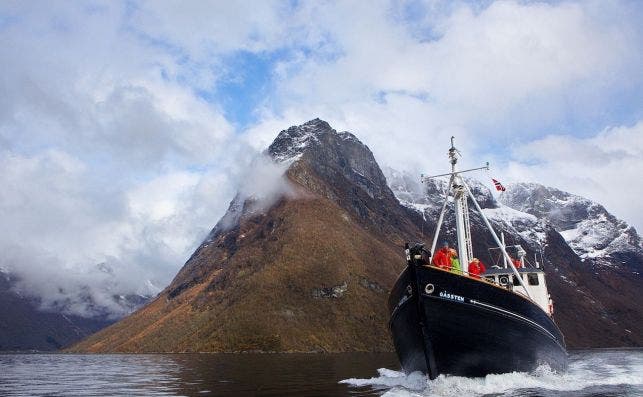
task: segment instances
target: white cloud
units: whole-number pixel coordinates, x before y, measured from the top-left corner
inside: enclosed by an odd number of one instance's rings
[[[216,54],[235,50],[260,51],[282,45],[284,24],[280,17],[282,16],[281,9],[287,7],[276,1],[264,1],[260,2],[250,1],[225,2],[215,1],[186,2],[176,1],[144,1],[136,4],[132,24],[138,30],[156,39],[165,40],[179,48],[186,50],[191,54],[200,54],[206,51]]]
[[[639,39],[632,30],[633,20],[619,20],[618,6],[614,20],[598,14],[600,7],[590,4],[565,3],[554,5],[535,3],[496,2],[476,14],[467,6],[458,7],[439,22],[440,39],[432,41],[419,41],[407,33],[404,25],[392,23],[387,8],[364,3],[346,3],[314,10],[313,24],[326,27],[340,55],[331,61],[321,62],[316,58],[295,59],[297,73],[282,82],[280,96],[290,106],[312,103],[333,105],[341,107],[359,102],[370,102],[383,91],[423,96],[426,100],[425,108],[433,109],[445,119],[472,127],[516,116],[534,118],[525,106],[537,102],[539,109],[538,118],[557,118],[569,100],[580,100],[579,94],[601,94],[606,85],[630,84],[631,73],[641,60]]]
[[[122,314],[128,309],[114,302],[113,295],[156,293],[168,283],[183,263],[222,215],[238,185],[231,178],[232,172],[208,172],[170,171],[147,181],[125,187],[96,184],[94,171],[76,158],[55,149],[30,157],[0,153],[0,215],[4,226],[0,232],[0,267],[9,270],[22,278],[20,286],[24,293],[39,296],[47,308],[55,307],[79,314],[113,313]],[[239,157],[240,161],[235,173],[244,173],[253,152]]]
[[[619,194],[603,181],[634,181],[640,168],[640,123],[632,127],[609,128],[594,137],[584,138],[568,127],[586,119],[600,126],[583,130],[584,137],[611,125],[629,125],[636,116],[626,102],[609,121],[603,110],[624,97],[641,99],[635,87],[642,87],[640,8],[628,2],[566,2],[555,4],[504,1],[481,6],[460,2],[271,2],[154,2],[57,3],[55,8],[33,3],[3,3],[0,7],[0,165],[0,211],[6,231],[0,231],[0,247],[6,252],[0,261],[22,271],[26,285],[51,303],[66,300],[69,308],[82,313],[87,285],[93,300],[115,312],[109,293],[145,291],[147,279],[162,288],[219,218],[245,178],[267,179],[245,171],[256,155],[272,141],[278,131],[320,116],[339,130],[351,130],[370,147],[382,164],[426,174],[446,170],[445,151],[452,135],[472,166],[491,158],[488,151],[512,144],[516,149],[508,172],[517,179],[531,178],[545,183],[556,175],[555,186],[602,201],[618,215],[641,226],[640,208],[632,198],[641,194],[633,182],[623,188],[628,194]],[[225,102],[247,100],[233,92],[217,92],[219,84],[240,78],[229,59],[248,53],[274,61],[264,99],[256,110],[259,120],[240,133],[224,115]],[[568,168],[550,157],[569,159]],[[555,135],[566,130],[573,136]],[[629,122],[613,122],[620,116]]]
[[[2,70],[0,105],[0,217],[4,220],[0,237],[1,265],[22,277],[21,290],[43,298],[43,307],[60,307],[79,314],[107,312],[121,314],[128,309],[114,301],[113,294],[154,293],[165,286],[224,211],[234,193],[235,183],[231,178],[241,173],[255,153],[236,141],[233,128],[216,104],[208,103],[179,81],[166,77],[182,66],[173,54],[144,42],[123,27],[127,7],[119,3],[108,2],[95,6],[71,2],[52,9],[29,4],[3,4],[0,28],[0,66]]]
[[[630,222],[639,231],[643,231],[643,204],[638,198],[643,196],[643,186],[639,183],[643,166],[643,120],[630,127],[616,127],[608,128],[594,136],[587,138],[578,138],[570,136],[549,136],[515,147],[511,156],[516,160],[509,163],[505,172],[512,181],[530,180],[565,190],[594,200],[602,204],[615,215]]]
[[[312,31],[325,31],[336,56],[327,59],[295,57],[280,63],[276,96],[266,104],[261,121],[247,132],[261,143],[267,141],[265,131],[284,121],[301,121],[319,116],[338,129],[348,129],[369,145],[381,163],[417,173],[436,173],[447,169],[445,153],[451,135],[456,135],[456,144],[466,156],[465,165],[477,166],[490,159],[501,165],[509,159],[497,156],[509,145],[518,146],[551,135],[579,126],[583,129],[569,132],[586,137],[613,123],[613,117],[630,121],[636,114],[619,113],[633,108],[630,102],[642,99],[635,88],[643,86],[641,70],[643,40],[638,21],[642,11],[630,3],[566,2],[555,4],[502,1],[481,8],[462,3],[439,9],[438,15],[430,15],[409,25],[397,19],[401,12],[382,3],[341,2],[322,6],[310,5],[307,12],[316,17],[311,19]],[[555,186],[603,200],[609,208],[637,225],[639,208],[624,199],[610,205],[607,195],[618,195],[597,178],[573,176],[573,169],[552,167],[551,171],[561,183]],[[577,178],[595,186],[594,191],[578,190]],[[431,30],[430,40],[418,40],[418,31]],[[570,157],[582,162],[579,148]],[[599,196],[595,194],[600,185],[608,192]],[[632,169],[642,169],[634,163],[627,164]],[[435,4],[429,1],[428,8],[435,9]],[[592,156],[610,156],[594,152]],[[617,110],[614,104],[623,101]]]
[[[427,72],[429,79],[427,87],[442,102],[451,106],[466,107],[473,117],[487,112],[493,117],[503,116],[514,106],[529,97],[542,95],[558,97],[579,82],[592,84],[594,80],[602,81],[620,69],[622,63],[632,59],[632,42],[625,29],[618,29],[617,20],[606,25],[598,24],[589,7],[571,3],[552,5],[537,3],[523,5],[511,2],[496,2],[479,14],[474,14],[469,8],[462,8],[448,19],[443,26],[443,38],[429,45]]]

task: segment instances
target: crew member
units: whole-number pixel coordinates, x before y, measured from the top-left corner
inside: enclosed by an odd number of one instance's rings
[[[440,249],[436,251],[433,257],[432,262],[433,265],[446,270],[451,270],[451,261],[449,251],[449,247],[448,242],[445,241]]]
[[[455,249],[451,248],[449,250],[451,267],[451,271],[455,273],[461,274],[462,272],[461,266],[460,263],[457,252]]]
[[[473,258],[471,262],[469,263],[468,267],[468,271],[470,276],[476,278],[480,278],[480,274],[486,272],[486,268],[484,264],[477,258]]]

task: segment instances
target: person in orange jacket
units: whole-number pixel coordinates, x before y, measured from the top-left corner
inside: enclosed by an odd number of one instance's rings
[[[476,278],[480,278],[480,274],[486,272],[486,268],[484,264],[478,259],[477,258],[473,258],[473,260],[469,263],[468,268],[468,272],[470,276]]]
[[[445,241],[440,249],[436,251],[433,257],[432,262],[433,265],[442,268],[446,270],[451,270],[451,260],[448,243]]]

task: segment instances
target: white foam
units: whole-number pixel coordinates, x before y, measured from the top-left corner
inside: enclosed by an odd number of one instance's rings
[[[597,386],[630,385],[643,388],[643,351],[629,352],[588,352],[572,361],[567,372],[562,374],[554,372],[547,366],[542,366],[531,373],[521,373],[517,372],[498,375],[489,375],[483,378],[470,378],[442,375],[431,381],[424,375],[418,372],[407,375],[401,372],[384,369],[378,369],[379,376],[368,379],[349,379],[341,382],[354,386],[382,386],[391,388],[382,396],[392,397],[405,396],[440,396],[445,397],[495,395],[515,392],[524,389],[535,389],[565,392],[576,391]]]
[[[416,372],[406,375],[404,372],[396,371],[384,368],[380,368],[378,371],[379,376],[368,379],[357,379],[353,378],[341,381],[339,382],[355,386],[373,386],[400,387],[411,390],[424,390],[427,386],[427,377],[420,372]]]

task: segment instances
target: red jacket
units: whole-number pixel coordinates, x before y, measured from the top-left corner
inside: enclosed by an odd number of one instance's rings
[[[451,262],[450,257],[448,250],[448,248],[442,248],[435,252],[432,262],[433,265],[442,268],[449,270],[450,270],[451,266]]]
[[[485,272],[486,272],[486,268],[484,264],[480,261],[476,262],[472,261],[473,262],[469,263],[468,268],[469,275],[476,278],[480,278],[479,275]]]

